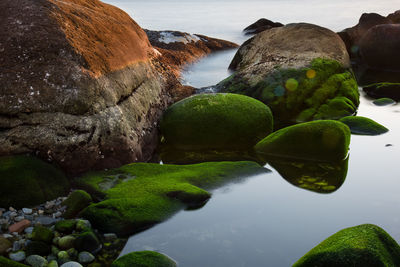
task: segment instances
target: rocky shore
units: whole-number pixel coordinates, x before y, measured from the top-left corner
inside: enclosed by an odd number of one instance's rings
[[[346,177],[351,134],[378,135],[391,130],[370,119],[357,116],[360,95],[358,84],[370,95],[387,97],[376,101],[376,105],[390,105],[399,99],[398,60],[400,11],[385,17],[375,14],[364,14],[357,25],[338,34],[320,26],[306,23],[282,24],[263,19],[245,29],[248,34],[256,34],[241,45],[229,67],[234,73],[215,86],[217,93],[193,95],[196,89],[180,84],[180,72],[183,66],[213,52],[238,47],[234,43],[202,35],[175,31],[144,30],[122,10],[96,0],[5,0],[0,2],[0,38],[1,67],[0,76],[0,159],[0,213],[0,266],[68,267],[91,266],[177,266],[176,262],[163,254],[148,251],[134,252],[117,259],[129,235],[142,231],[164,221],[180,210],[201,208],[211,198],[211,189],[239,180],[244,175],[251,175],[271,171],[263,167],[268,161],[290,184],[318,193],[332,193],[342,185]],[[341,231],[324,241],[298,261],[295,266],[352,266],[361,261],[364,266],[400,266],[400,246],[382,229],[373,225],[362,225]],[[358,242],[365,244],[362,248],[354,246]],[[365,81],[366,73],[374,79]]]

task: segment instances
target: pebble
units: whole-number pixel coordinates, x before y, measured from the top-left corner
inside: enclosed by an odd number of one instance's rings
[[[53,214],[53,218],[57,218],[62,216],[62,213],[59,211],[57,211],[57,212]]]
[[[52,260],[52,262],[51,260],[47,266],[48,267],[58,267],[59,266],[56,260]]]
[[[24,214],[29,215],[31,215],[33,212],[33,210],[28,208],[23,208],[22,210]]]
[[[113,241],[117,239],[117,235],[114,233],[107,233],[103,235],[106,241],[111,242],[109,241]]]
[[[46,267],[48,264],[47,260],[41,256],[37,255],[31,255],[26,258],[26,262],[32,266],[33,267]]]
[[[62,266],[61,264],[61,267],[83,267],[82,265],[77,262],[71,261],[66,263],[65,262]]]
[[[92,262],[96,259],[95,258],[91,253],[85,251],[80,253],[79,253],[78,257],[78,261],[83,264],[87,264]]]
[[[13,238],[13,236],[9,234],[3,234],[3,237],[7,239]]]
[[[23,251],[17,251],[19,252],[11,253],[9,254],[9,258],[14,261],[21,262],[25,260],[26,256],[25,252]]]
[[[9,232],[13,233],[14,232],[20,233],[21,232],[27,228],[31,225],[31,222],[28,220],[25,219],[17,223],[13,224],[8,228]]]
[[[12,219],[16,217],[17,217],[18,214],[16,213],[18,212],[12,211],[9,215],[10,218]]]
[[[19,222],[25,219],[25,217],[23,216],[18,216],[13,219],[17,222]]]
[[[13,212],[16,211],[13,207],[9,207],[9,211]]]
[[[44,226],[49,226],[54,224],[58,221],[55,219],[50,217],[44,216],[39,216],[41,217],[37,217],[34,221],[35,224],[39,224],[38,223]]]
[[[15,252],[20,250],[21,249],[21,245],[20,245],[19,241],[14,241],[12,251]]]
[[[70,235],[69,236],[65,236],[59,239],[58,244],[59,247],[64,250],[69,249],[74,247],[74,242],[76,238]]]
[[[24,232],[27,234],[32,234],[34,227],[29,227],[25,229]]]

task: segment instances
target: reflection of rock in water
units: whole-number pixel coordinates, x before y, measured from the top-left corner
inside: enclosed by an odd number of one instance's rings
[[[261,165],[265,165],[265,161],[263,161],[258,157],[257,157],[253,151],[247,151],[245,150],[241,151],[207,150],[187,151],[183,150],[179,150],[173,147],[163,144],[160,149],[159,155],[162,162],[168,164],[192,164],[204,162],[232,161],[255,161]]]
[[[290,183],[301,188],[319,193],[330,193],[336,191],[344,182],[347,174],[348,166],[348,158],[339,162],[323,162],[299,160],[279,159],[274,159],[268,160],[268,163],[277,170],[282,177]]]

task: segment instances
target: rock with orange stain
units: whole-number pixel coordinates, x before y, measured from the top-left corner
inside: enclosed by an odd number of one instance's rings
[[[10,233],[14,233],[15,232],[20,233],[31,225],[31,222],[29,220],[25,219],[21,221],[13,224],[11,226],[10,225],[8,229]]]

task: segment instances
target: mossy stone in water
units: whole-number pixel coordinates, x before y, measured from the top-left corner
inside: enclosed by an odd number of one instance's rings
[[[34,241],[39,241],[47,243],[51,243],[53,239],[54,235],[54,233],[48,228],[41,226],[35,226],[32,233],[32,238],[30,238]]]
[[[67,234],[72,233],[75,228],[76,224],[76,221],[74,220],[60,220],[62,221],[58,221],[55,225],[55,230],[59,232]]]
[[[351,116],[340,119],[340,121],[348,126],[353,134],[366,135],[379,135],[385,133],[389,131],[387,128],[371,119],[365,117],[357,116]]]
[[[256,152],[265,157],[272,156],[278,157],[322,161],[341,161],[347,157],[350,140],[350,131],[347,125],[337,121],[329,120],[322,120],[303,123],[283,128],[271,134],[258,143],[255,147]]]
[[[89,206],[92,201],[92,199],[90,195],[86,192],[82,190],[77,190],[73,192],[70,195],[63,203],[64,206],[68,206],[63,216],[66,218],[71,218],[75,216],[81,211],[88,206]]]
[[[384,106],[391,105],[396,103],[393,99],[389,98],[381,98],[374,100],[373,103],[374,104],[378,106]]]
[[[125,255],[118,259],[112,263],[111,267],[175,267],[177,266],[176,262],[171,259],[165,255],[152,251],[140,251],[136,252],[133,252]]]
[[[0,266],[3,267],[28,267],[28,265],[22,264],[12,260],[10,260],[2,256],[0,256]]]
[[[126,165],[120,168],[102,172],[89,173],[76,180],[77,184],[96,194],[105,194],[105,199],[98,203],[92,204],[82,212],[82,216],[90,221],[95,228],[105,232],[111,232],[120,235],[128,235],[140,231],[166,219],[181,209],[201,206],[210,198],[211,194],[205,190],[214,188],[239,178],[264,172],[264,168],[253,162],[210,162],[192,165],[177,165],[142,163],[137,163]],[[125,175],[132,178],[115,184],[111,187],[103,187],[110,180],[119,175]]]
[[[233,150],[238,149],[245,149],[253,146],[272,131],[273,123],[273,119],[272,114],[268,106],[257,100],[246,96],[233,94],[202,94],[190,97],[175,103],[166,110],[161,121],[161,131],[166,143],[179,149],[190,150],[227,149]]]
[[[32,206],[43,203],[49,200],[54,199],[60,196],[66,195],[69,189],[69,183],[65,175],[58,169],[53,166],[34,157],[26,156],[9,156],[5,157],[0,157],[0,207],[7,207],[11,206],[16,208],[20,208]]]
[[[331,236],[322,242],[306,254],[293,265],[293,267],[307,267],[311,266],[316,267],[379,267],[400,266],[400,247],[397,243],[391,236],[378,226],[369,224],[365,224],[342,230]]]
[[[390,98],[395,100],[398,101],[400,100],[400,83],[396,82],[395,83],[389,82],[378,82],[380,83],[375,83],[368,85],[364,86],[363,89],[368,95],[375,98],[382,97]],[[398,75],[396,72],[396,76],[398,80]]]

